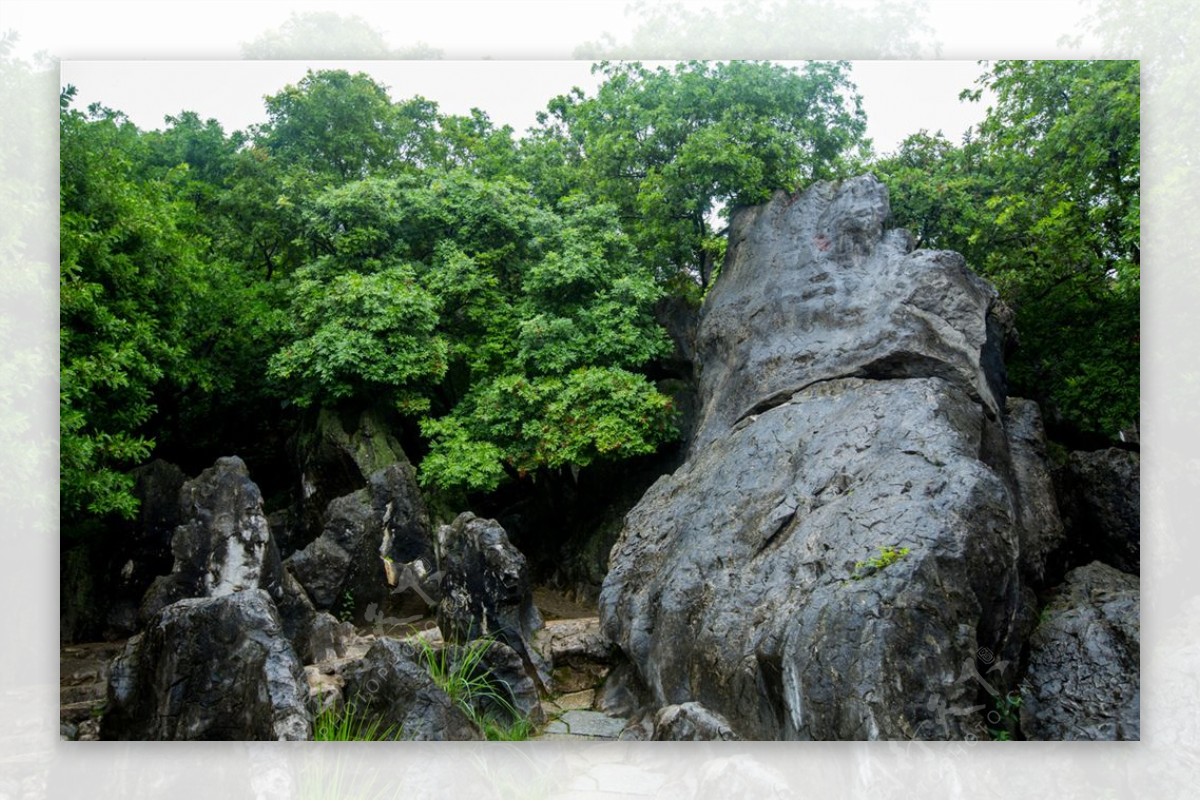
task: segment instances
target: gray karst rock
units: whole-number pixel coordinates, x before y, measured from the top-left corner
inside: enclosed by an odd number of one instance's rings
[[[1071,453],[1063,481],[1063,515],[1080,562],[1098,559],[1125,572],[1138,573],[1140,568],[1140,455],[1136,452],[1111,448],[1097,451],[1076,451]]]
[[[960,254],[944,251],[912,251],[909,236],[899,229],[884,233],[883,223],[889,212],[885,188],[871,177],[862,177],[838,184],[818,183],[797,197],[778,192],[770,203],[739,210],[731,224],[725,268],[705,301],[697,335],[697,360],[702,367],[699,430],[693,447],[700,448],[748,416],[779,403],[809,384],[847,376],[877,380],[940,377],[981,403],[995,419],[1003,411],[1002,348],[1011,314],[999,304],[994,288],[967,269]]]
[[[180,523],[171,539],[174,564],[169,575],[159,577],[148,591],[142,605],[142,620],[150,620],[165,606],[183,598],[215,597],[280,582],[281,568],[277,553],[271,546],[270,531],[263,511],[261,493],[250,477],[243,461],[237,457],[223,457],[197,477],[184,483],[178,497]]]
[[[342,691],[345,702],[354,704],[356,715],[365,720],[379,720],[383,729],[395,726],[400,740],[482,740],[482,732],[433,680],[419,659],[419,654],[414,645],[385,637],[377,639],[362,659],[344,667],[341,673],[345,683]]]
[[[1042,620],[1031,638],[1029,662],[1022,688],[1021,726],[1026,739],[1049,740],[1140,740],[1140,600],[1139,578],[1098,562],[1071,571],[1042,614]]]
[[[440,526],[437,536],[438,563],[441,574],[441,597],[437,610],[438,625],[447,643],[463,643],[482,638],[492,638],[504,643],[518,653],[525,662],[528,675],[542,686],[547,680],[544,662],[531,645],[534,633],[542,624],[541,616],[533,602],[531,582],[525,557],[509,542],[506,532],[496,521],[478,518],[470,512],[463,512],[451,524]]]
[[[277,607],[285,634],[301,654],[305,649],[304,639],[311,624],[313,608],[302,587],[285,571],[263,511],[262,495],[241,459],[234,456],[219,458],[213,466],[181,486],[178,499],[180,525],[176,527],[172,540],[174,563],[170,573],[155,580],[142,599],[139,617],[144,624],[150,622],[167,606],[185,598],[219,597],[251,589],[265,589]]]
[[[408,463],[407,458],[401,446],[378,415],[368,410],[355,415],[344,415],[329,409],[321,409],[310,429],[298,436],[295,445],[297,466],[300,477],[300,500],[297,524],[301,531],[299,548],[323,532],[327,507],[335,499],[364,488],[373,473],[397,462]]]
[[[311,736],[303,667],[285,636],[273,602],[265,590],[249,589],[207,598],[186,598],[162,609],[142,633],[131,639],[113,665],[109,680],[108,707],[102,721],[101,738],[112,740],[303,740]]]
[[[301,654],[306,665],[329,661],[345,656],[348,644],[354,637],[354,629],[351,623],[339,620],[328,612],[316,612],[313,618],[306,644],[306,648]]]
[[[736,740],[740,739],[721,716],[693,701],[684,704],[665,707],[657,712],[654,718],[653,740],[661,741],[689,741]]]
[[[396,462],[371,474],[366,487],[331,502],[325,514],[325,526],[321,536],[287,559],[287,565],[319,609],[337,609],[347,605],[359,612],[372,604],[380,611],[414,598],[422,602],[420,608],[437,599],[438,585],[428,515],[416,484],[412,467],[406,462]]]
[[[1040,411],[1036,403],[1025,399],[1009,398],[1006,405],[1005,427],[1008,437],[1011,471],[1017,491],[1016,496],[1018,516],[1021,524],[1021,567],[1026,576],[1039,584],[1045,577],[1047,561],[1064,543],[1064,528],[1059,512],[1052,475],[1047,461],[1046,438]]]
[[[796,197],[779,193],[767,204],[734,213],[725,265],[704,306],[697,336],[700,415],[684,466],[657,482],[627,517],[599,600],[603,630],[629,658],[657,708],[698,701],[746,739],[952,739],[984,735],[982,714],[973,713],[984,680],[977,659],[985,653],[1013,675],[987,674],[992,685],[1015,681],[1015,657],[1032,620],[1032,595],[1022,578],[1042,557],[1022,552],[1055,535],[1024,530],[1037,519],[1039,478],[1014,464],[1007,422],[1002,355],[1012,316],[990,285],[969,271],[956,253],[913,251],[906,233],[882,229],[889,212],[885,187],[869,176],[834,184],[819,183]]]

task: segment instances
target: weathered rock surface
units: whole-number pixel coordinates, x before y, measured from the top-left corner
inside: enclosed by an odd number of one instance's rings
[[[179,518],[184,522],[176,528],[172,541],[174,564],[170,574],[157,578],[143,600],[141,616],[144,621],[154,618],[162,608],[183,598],[217,597],[280,582],[282,565],[270,545],[270,532],[262,507],[262,494],[250,478],[244,462],[236,457],[224,457],[194,479],[184,483],[179,494]]]
[[[616,660],[613,645],[603,633],[598,617],[565,620],[547,621],[544,627],[536,632],[532,642],[534,649],[549,662],[551,674],[551,687],[555,693],[570,693],[597,688],[602,683]]]
[[[362,659],[347,665],[342,671],[344,700],[355,705],[356,714],[367,720],[379,719],[384,729],[396,725],[399,740],[479,740],[484,738],[477,727],[443,690],[439,689],[419,660],[419,654],[413,645],[388,638],[378,638]]]
[[[102,720],[101,738],[112,740],[303,740],[311,736],[303,669],[282,628],[281,622],[269,595],[261,589],[247,589],[208,598],[186,598],[161,610],[142,633],[131,639],[113,665],[109,681],[108,708]]]
[[[888,208],[885,187],[866,176],[839,184],[818,184],[796,198],[779,193],[769,204],[735,213],[726,263],[706,302],[697,338],[701,407],[699,426],[684,466],[658,481],[627,517],[599,603],[604,631],[629,657],[658,708],[698,701],[747,739],[952,739],[983,734],[982,717],[946,713],[973,707],[981,687],[972,677],[977,652],[1016,653],[1027,629],[1030,593],[1022,586],[1022,543],[1037,540],[1025,530],[1004,420],[1005,398],[1002,352],[1010,316],[991,286],[967,270],[957,253],[911,251],[907,234],[882,231]]]
[[[277,606],[285,634],[301,654],[305,649],[305,639],[312,620],[313,608],[303,590],[284,569],[263,511],[261,491],[251,479],[243,461],[237,457],[223,457],[196,478],[183,484],[178,500],[180,523],[171,539],[174,562],[171,573],[155,579],[142,601],[139,617],[144,624],[152,620],[166,607],[184,598],[220,597],[252,589],[265,589]]]
[[[321,409],[311,429],[297,438],[296,457],[300,478],[299,526],[312,539],[324,529],[326,509],[333,500],[364,488],[372,474],[392,464],[409,462],[401,446],[378,415],[368,410],[347,418],[332,409]]]
[[[1047,561],[1064,545],[1064,527],[1059,512],[1052,475],[1048,464],[1045,432],[1040,411],[1036,403],[1024,399],[1008,398],[1005,421],[1009,450],[1009,460],[1021,533],[1020,552],[1020,565],[1025,576],[1038,585],[1046,578]]]
[[[1081,553],[1081,560],[1098,559],[1124,572],[1138,573],[1140,568],[1140,455],[1135,452],[1112,448],[1103,451],[1072,451],[1066,470],[1063,492],[1063,514],[1074,548]]]
[[[1044,611],[1043,620],[1031,637],[1028,669],[1023,683],[1022,730],[1027,739],[1048,740],[1140,740],[1140,668],[1139,578],[1096,561],[1071,571]]]
[[[531,644],[534,633],[544,623],[534,603],[525,557],[509,542],[506,532],[496,521],[482,519],[469,512],[463,512],[450,524],[439,527],[437,538],[438,563],[441,571],[441,598],[437,611],[438,625],[447,642],[463,643],[482,638],[494,638],[508,645],[524,659],[531,677],[544,683],[544,666]]]
[[[432,601],[436,600],[438,588],[428,514],[416,484],[412,467],[406,462],[396,462],[371,474],[366,487],[332,501],[326,511],[324,530],[319,538],[287,559],[287,565],[307,592],[318,609],[340,608],[348,599],[357,613],[374,603],[381,613],[392,603],[400,603],[405,592]]]
[[[702,366],[700,428],[693,447],[700,448],[729,430],[734,424],[816,382],[847,376],[878,379],[939,377],[964,391],[997,418],[1003,410],[1004,385],[1002,351],[1008,317],[991,285],[968,270],[961,255],[945,251],[913,251],[906,232],[882,230],[889,211],[886,188],[867,175],[838,184],[818,183],[797,197],[778,192],[768,204],[738,210],[731,224],[726,264],[705,303],[697,335],[697,359]]]
[[[654,719],[653,739],[660,741],[705,741],[720,740],[727,741],[740,739],[732,729],[724,718],[695,702],[689,702],[684,704],[665,707],[658,711]]]

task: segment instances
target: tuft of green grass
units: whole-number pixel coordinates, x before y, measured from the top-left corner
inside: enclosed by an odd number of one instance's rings
[[[393,725],[384,727],[379,716],[370,717],[359,711],[356,703],[347,703],[339,709],[331,704],[321,711],[314,720],[314,741],[375,741],[400,739],[402,733],[400,727]]]
[[[478,721],[487,741],[522,741],[527,740],[534,734],[534,727],[531,721],[525,716],[518,715],[509,722],[503,722],[492,716],[484,716]]]
[[[457,651],[457,659],[452,658],[450,647],[436,648],[424,638],[416,638],[426,667],[434,681],[449,697],[481,730],[487,740],[515,741],[528,739],[533,732],[532,722],[515,708],[505,686],[496,687],[482,661],[494,641],[490,639],[475,640]]]

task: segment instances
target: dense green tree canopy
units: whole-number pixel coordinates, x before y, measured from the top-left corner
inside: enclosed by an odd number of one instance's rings
[[[636,63],[601,63],[595,68],[606,78],[593,98],[578,92],[553,99],[528,147],[539,184],[544,169],[551,174],[542,189],[554,196],[580,192],[614,203],[644,262],[664,276],[690,274],[706,286],[714,267],[711,220],[716,211],[765,201],[775,188],[796,189],[811,180],[839,175],[847,159],[861,148],[866,119],[843,62],[809,62],[800,72],[764,62],[689,62],[651,69]]]
[[[840,177],[866,160],[865,119],[846,63],[814,62],[797,69],[757,62],[687,63],[666,67],[604,63],[595,93],[574,92],[550,100],[537,125],[520,138],[479,111],[449,116],[424,97],[397,99],[364,73],[316,71],[265,99],[265,122],[233,134],[187,110],[170,117],[161,131],[141,132],[115,111],[72,109],[66,92],[62,116],[62,492],[64,521],[134,511],[127,469],[155,454],[194,454],[201,461],[234,449],[279,450],[310,409],[386,407],[416,442],[421,481],[437,491],[482,491],[652,453],[677,437],[676,408],[659,380],[669,374],[670,342],[654,316],[658,303],[673,293],[698,303],[719,269],[727,211],[818,179]],[[1137,417],[1138,181],[1138,68],[1131,62],[997,62],[982,79],[998,98],[985,123],[963,144],[921,131],[873,166],[890,185],[896,221],[912,228],[922,246],[958,249],[997,284],[1016,310],[1023,343],[1010,371],[1017,391],[1041,399],[1064,429],[1108,435]]]
[[[155,439],[144,427],[155,409],[153,397],[156,384],[167,379],[186,381],[193,369],[185,362],[188,312],[202,272],[193,243],[180,228],[180,212],[164,179],[138,180],[137,173],[146,151],[135,127],[118,113],[95,106],[87,115],[67,107],[73,91],[64,91],[60,131],[62,171],[60,210],[60,361],[61,505],[65,519],[115,512],[128,516],[134,511],[127,468],[149,457]]]

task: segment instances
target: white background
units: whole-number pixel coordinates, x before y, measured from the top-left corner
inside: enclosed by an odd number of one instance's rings
[[[1195,533],[1200,489],[1200,450],[1189,409],[1200,407],[1193,296],[1197,145],[1193,139],[1195,67],[1193,60],[1160,77],[1159,92],[1144,99],[1143,296],[1143,742],[1111,744],[1029,743],[928,743],[599,744],[585,749],[560,743],[387,745],[60,743],[57,734],[57,574],[56,153],[52,147],[29,163],[6,163],[2,189],[0,361],[0,443],[4,449],[0,610],[4,610],[0,705],[0,797],[72,796],[103,797],[412,797],[483,796],[519,797],[794,796],[906,797],[1155,796],[1200,797],[1200,579],[1200,539]],[[185,2],[85,3],[9,0],[0,7],[0,29],[20,32],[19,54],[29,59],[39,49],[58,59],[232,59],[240,56],[240,44],[283,22],[292,11],[325,10],[360,14],[398,48],[420,41],[442,49],[447,59],[569,59],[576,45],[608,31],[621,41],[633,27],[624,3],[393,2],[389,3]],[[1061,36],[1081,33],[1080,22],[1095,2],[928,2],[939,48],[922,54],[947,58],[1126,56],[1136,52],[1105,51],[1086,37],[1077,49],[1058,44]],[[27,106],[0,109],[1,149],[22,148],[54,137],[58,78],[32,90]],[[1181,30],[1194,10],[1187,2],[1111,0],[1130,11],[1130,42],[1159,41],[1165,32],[1140,27],[1132,12],[1154,4],[1178,7]],[[743,31],[745,55],[754,56],[754,31]],[[31,173],[38,183],[32,188],[21,182]],[[850,46],[839,57],[862,56]],[[807,56],[801,41],[792,57]],[[180,108],[189,104],[181,83]]]

